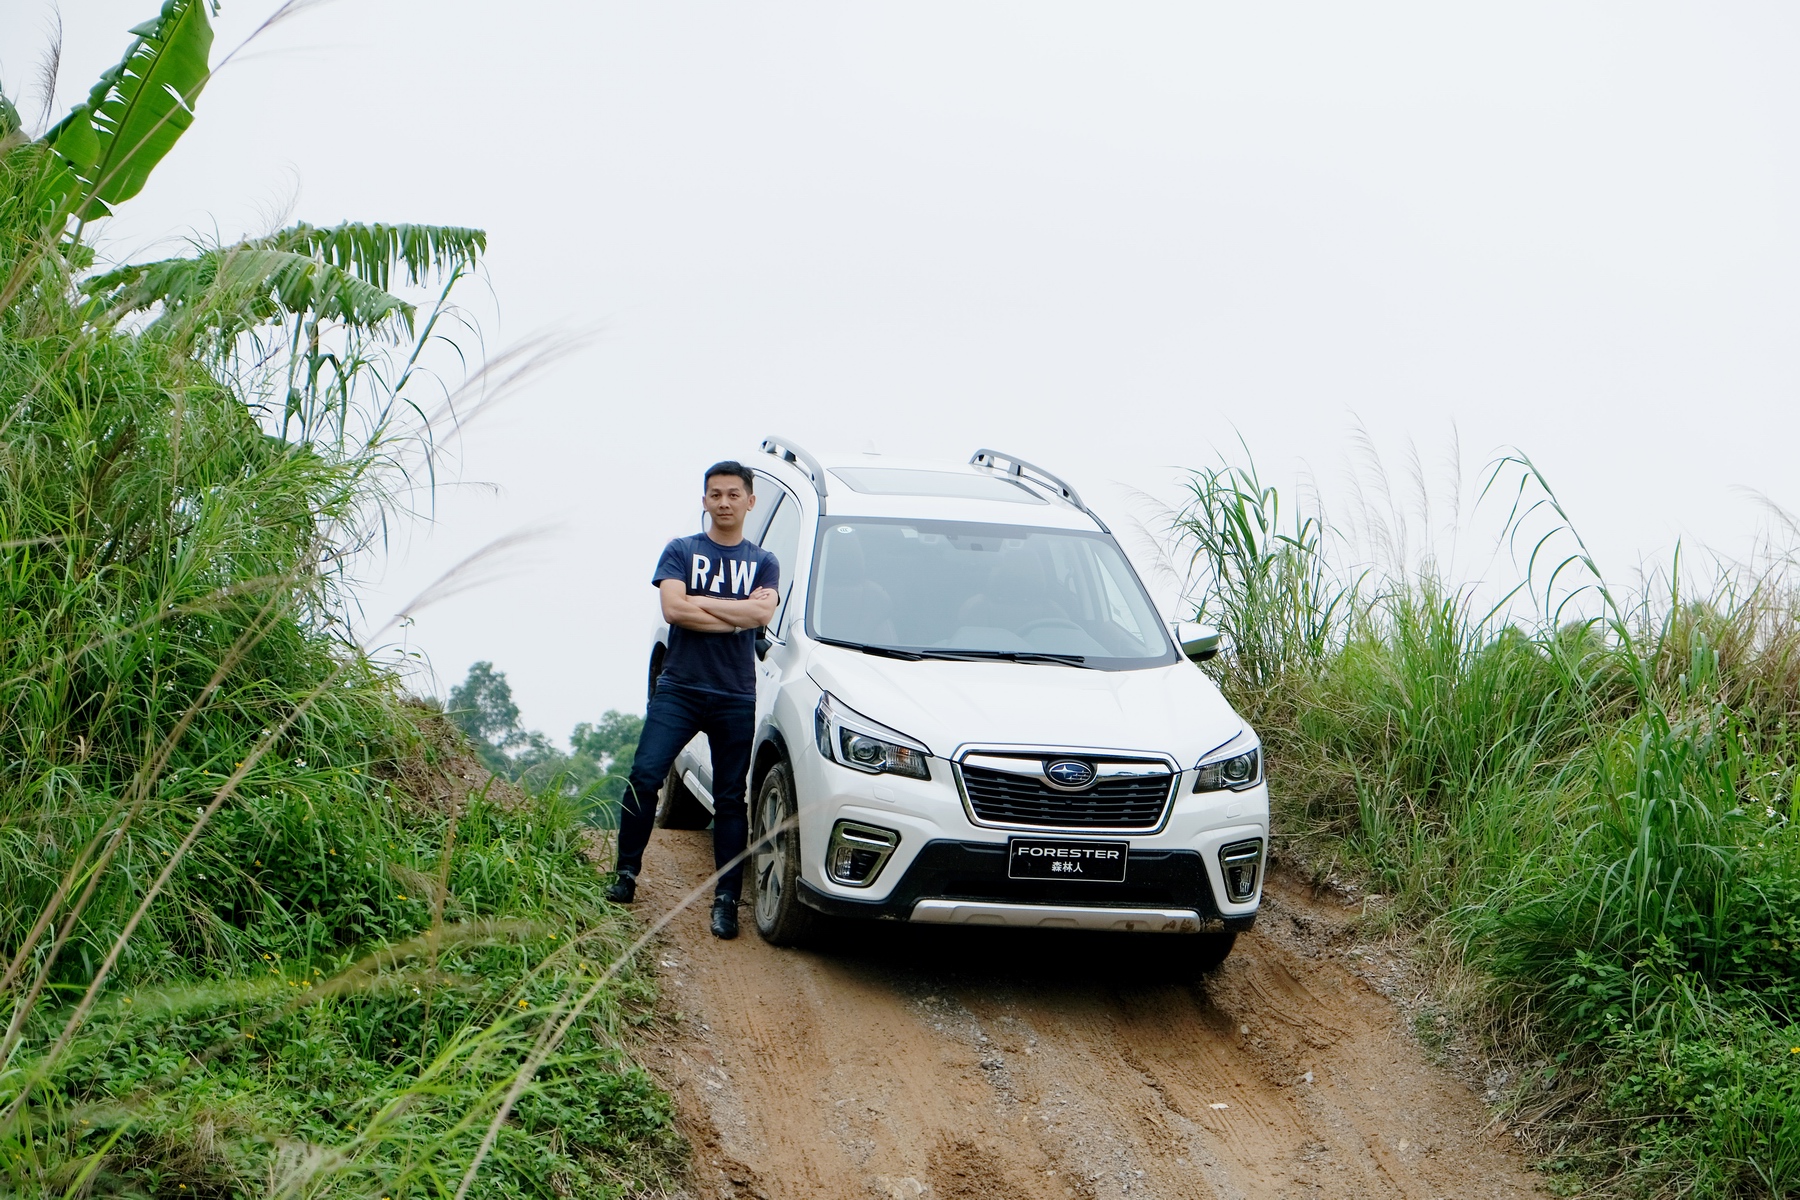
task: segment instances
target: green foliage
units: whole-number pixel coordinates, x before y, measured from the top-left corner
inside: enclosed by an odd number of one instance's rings
[[[247,968],[211,984],[185,982],[121,989],[101,1008],[43,1086],[29,1163],[15,1163],[14,1188],[39,1178],[60,1186],[90,1167],[98,1188],[234,1195],[261,1192],[286,1170],[333,1193],[433,1191],[470,1161],[482,1129],[468,1114],[486,1111],[545,1028],[622,948],[617,925],[601,919],[598,875],[581,858],[570,815],[552,800],[511,812],[480,802],[458,821],[418,817],[391,830],[404,840],[367,871],[394,900],[393,864],[407,863],[416,880],[448,876],[444,921],[433,928],[429,896],[415,895],[382,924],[394,947],[379,968],[345,949],[291,955],[276,941]],[[665,1171],[675,1155],[667,1098],[621,1048],[626,1024],[647,1015],[654,993],[627,970],[540,1070],[485,1171],[483,1195],[619,1195],[634,1173]],[[305,1145],[336,1160],[329,1170],[284,1160],[283,1145]],[[266,863],[268,879],[299,874]],[[331,881],[354,891],[353,869]]]
[[[1252,465],[1192,471],[1188,483],[1190,499],[1173,521],[1177,540],[1205,581],[1194,619],[1216,625],[1226,637],[1231,672],[1259,687],[1272,683],[1285,669],[1315,663],[1329,646],[1349,591],[1334,581],[1323,558],[1324,525],[1317,517],[1294,518],[1284,529],[1277,489],[1262,485]]]
[[[422,352],[433,340],[451,288],[476,265],[486,246],[483,231],[458,227],[346,223],[326,230],[302,223],[273,234],[222,247],[199,247],[188,256],[120,267],[84,280],[85,318],[102,328],[154,313],[144,332],[186,350],[259,401],[259,407],[281,409],[281,436],[309,442],[333,440],[346,452],[359,447],[392,458],[396,419],[418,414],[418,405],[397,403],[415,376]],[[397,278],[415,286],[441,276],[444,288],[422,324],[415,304],[387,290]],[[387,347],[395,342],[413,342],[409,354],[390,357]],[[429,443],[429,423],[413,436]],[[365,418],[361,430],[351,429],[356,417]]]
[[[1328,575],[1317,518],[1298,519],[1286,540],[1270,541],[1276,503],[1251,470],[1198,472],[1176,536],[1212,567],[1201,606],[1247,648],[1220,656],[1220,679],[1233,700],[1256,722],[1268,749],[1276,825],[1289,851],[1322,871],[1347,868],[1396,901],[1387,911],[1425,926],[1487,975],[1490,1011],[1513,1048],[1556,1046],[1557,1127],[1587,1148],[1576,1162],[1625,1193],[1734,1197],[1789,1195],[1800,1189],[1800,836],[1794,828],[1800,755],[1795,663],[1800,657],[1799,597],[1776,575],[1723,578],[1711,596],[1621,595],[1607,586],[1546,483],[1526,459],[1502,462],[1489,490],[1516,482],[1508,536],[1532,548],[1523,578],[1506,599],[1536,595],[1550,617],[1535,625],[1482,609],[1431,573],[1316,584]],[[1561,621],[1580,596],[1598,603],[1597,618]]]
[[[472,665],[463,683],[452,688],[445,706],[446,714],[477,748],[485,764],[497,773],[506,773],[510,765],[503,747],[516,739],[519,733],[520,710],[513,700],[511,688],[503,672],[495,671],[491,662],[481,661]]]
[[[138,194],[150,173],[192,123],[195,102],[210,76],[208,60],[213,38],[209,17],[212,0],[167,0],[158,16],[130,30],[136,37],[122,61],[102,74],[87,98],[42,138],[53,149],[63,169],[57,173],[62,208],[85,222],[109,214],[117,204]]]
[[[92,255],[68,226],[133,195],[185,125],[206,70],[207,8],[171,0],[85,104],[41,141],[0,140],[0,1065],[0,1185],[17,1194],[288,1195],[453,1193],[467,1175],[477,1196],[618,1196],[663,1173],[674,1154],[666,1101],[621,1048],[622,1024],[643,1016],[651,993],[623,953],[626,928],[602,899],[577,807],[554,792],[532,799],[497,781],[462,795],[476,771],[459,740],[353,641],[340,565],[385,524],[408,467],[398,413],[423,411],[410,389],[446,298],[420,326],[381,315],[391,279],[456,281],[484,246],[479,231],[403,226],[296,227],[254,246],[113,272],[82,288]],[[485,1161],[477,1151],[510,1092],[518,1094]],[[158,320],[120,321],[154,304]]]
[[[571,734],[570,776],[578,782],[590,810],[605,813],[608,824],[616,823],[618,810],[631,769],[644,722],[643,715],[608,710],[597,724],[579,723]]]
[[[433,226],[344,224],[325,230],[302,223],[270,235],[182,257],[126,266],[89,278],[82,287],[109,321],[159,309],[157,324],[194,331],[197,327],[225,344],[260,325],[279,324],[293,314],[310,314],[316,320],[341,323],[367,333],[413,333],[417,307],[386,290],[398,267],[404,267],[406,281],[416,285],[435,275],[452,277],[472,268],[485,248],[485,234],[480,230]]]
[[[553,790],[578,802],[591,822],[608,827],[616,825],[619,804],[644,721],[641,716],[609,710],[598,723],[579,723],[571,735],[571,750],[565,754],[540,732],[524,730],[504,672],[496,671],[490,661],[473,663],[464,681],[452,688],[444,707],[447,716],[469,737],[487,768],[535,791]]]

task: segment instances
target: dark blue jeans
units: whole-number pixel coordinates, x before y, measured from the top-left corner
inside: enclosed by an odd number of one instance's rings
[[[711,748],[715,866],[722,867],[746,849],[748,828],[746,796],[755,721],[753,700],[666,684],[659,685],[649,704],[622,802],[618,843],[618,870],[637,874],[653,827],[658,793],[677,754],[697,733],[706,733]],[[716,895],[735,900],[740,896],[744,864],[739,863],[719,878]]]

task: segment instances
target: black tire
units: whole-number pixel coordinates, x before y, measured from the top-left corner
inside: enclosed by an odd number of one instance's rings
[[[767,772],[758,789],[751,824],[752,854],[750,865],[754,920],[761,938],[775,946],[792,946],[815,937],[822,923],[818,913],[802,904],[799,895],[801,842],[795,818],[797,813],[791,770],[785,762],[778,762]]]
[[[657,827],[668,829],[698,830],[707,828],[712,820],[712,814],[685,784],[678,774],[678,765],[672,765],[662,788],[655,822]]]
[[[1184,965],[1193,976],[1208,974],[1217,970],[1229,955],[1235,943],[1237,933],[1233,931],[1183,935],[1183,940],[1190,943]]]

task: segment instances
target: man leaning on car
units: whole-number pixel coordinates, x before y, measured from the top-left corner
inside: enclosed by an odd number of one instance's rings
[[[774,555],[743,539],[744,520],[756,504],[753,472],[736,461],[722,461],[705,471],[703,503],[711,528],[667,543],[653,576],[670,629],[666,656],[650,702],[622,802],[616,875],[606,897],[617,903],[631,903],[654,821],[658,790],[677,754],[696,733],[706,733],[712,758],[715,864],[721,871],[712,908],[711,932],[722,939],[737,937],[743,862],[748,836],[746,791],[755,725],[755,630],[771,621],[776,608],[780,567]]]

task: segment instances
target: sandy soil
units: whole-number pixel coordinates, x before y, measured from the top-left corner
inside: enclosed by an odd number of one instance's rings
[[[667,1006],[677,1015],[647,1056],[674,1090],[694,1153],[691,1192],[708,1200],[981,1198],[1392,1197],[1468,1200],[1535,1195],[1534,1175],[1470,1090],[1427,1062],[1395,1007],[1348,968],[1344,912],[1276,884],[1254,934],[1241,938],[1224,968],[1201,983],[1170,982],[1145,965],[1145,943],[1134,938],[855,924],[819,950],[776,950],[757,938],[746,907],[743,938],[726,944],[708,936],[703,902],[676,918],[658,952]],[[647,919],[665,910],[710,869],[710,834],[657,830],[638,901]]]

